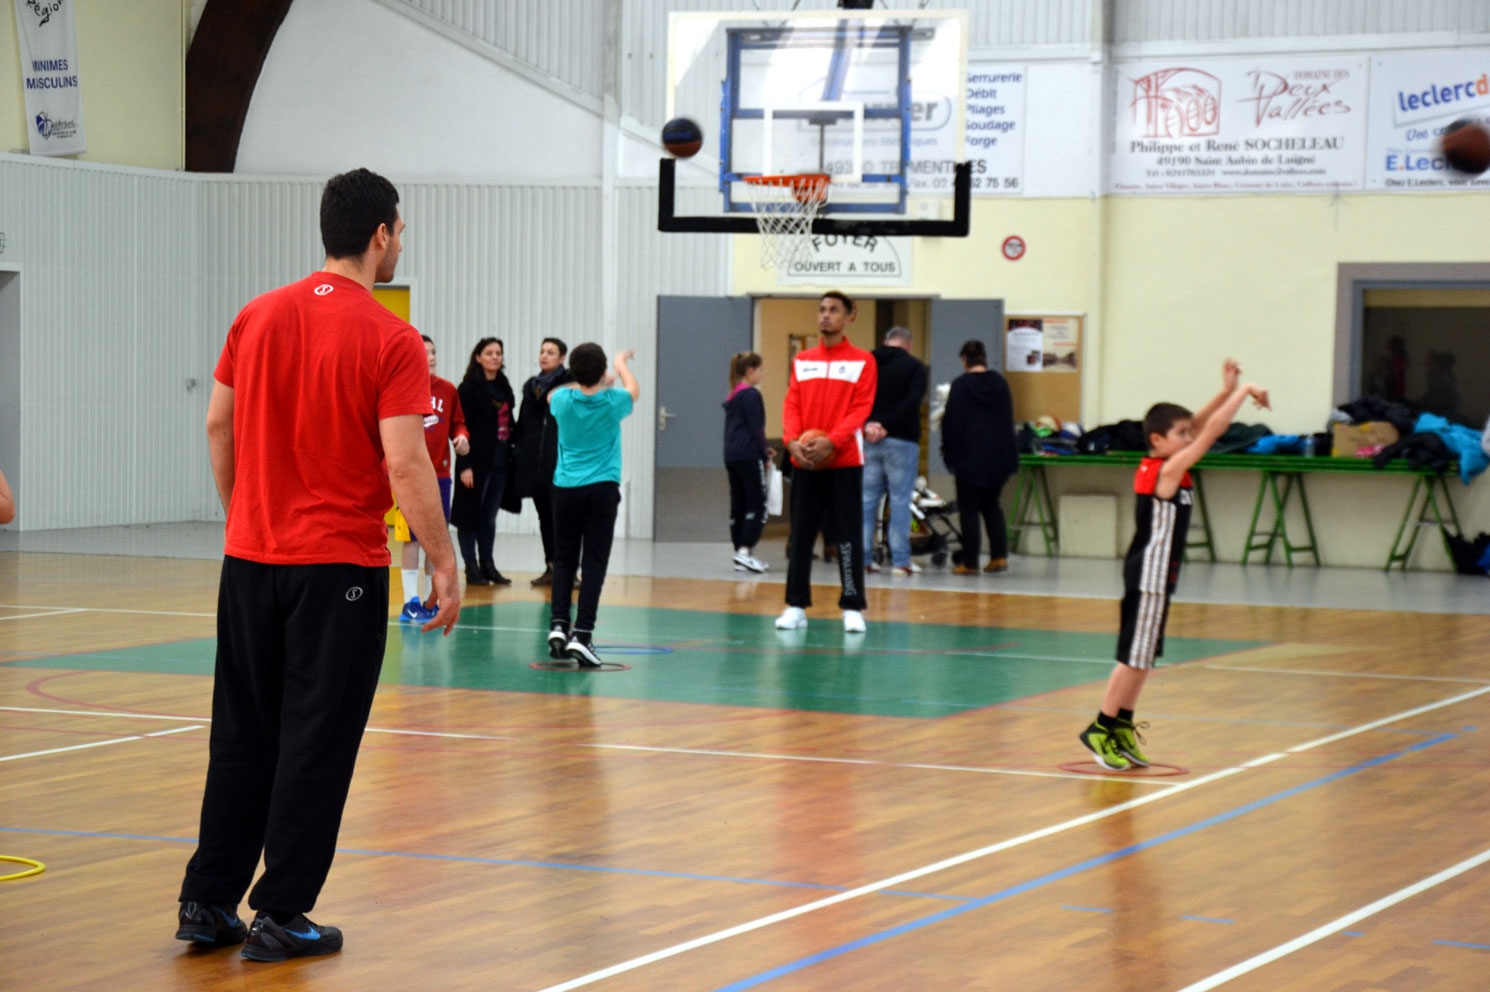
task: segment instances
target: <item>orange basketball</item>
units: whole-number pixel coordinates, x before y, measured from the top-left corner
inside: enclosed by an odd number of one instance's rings
[[[1482,122],[1470,119],[1462,119],[1448,125],[1439,141],[1447,164],[1455,171],[1468,176],[1477,176],[1490,168],[1490,133]]]
[[[828,435],[826,431],[813,428],[802,432],[798,438],[799,444],[805,445],[809,442],[820,438],[827,439]],[[824,465],[831,460],[835,449],[830,440],[829,442],[829,449],[827,454],[814,468]]]

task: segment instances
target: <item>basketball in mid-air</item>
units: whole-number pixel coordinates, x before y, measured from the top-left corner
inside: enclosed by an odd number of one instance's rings
[[[799,444],[805,446],[810,442],[820,438],[827,439],[828,435],[826,431],[814,428],[803,431],[798,438]],[[814,467],[822,466],[832,459],[835,450],[830,440],[827,453]]]
[[[1461,119],[1449,125],[1440,137],[1440,146],[1446,162],[1455,171],[1468,176],[1478,176],[1490,168],[1490,132],[1482,122],[1470,119]]]
[[[699,151],[703,142],[703,132],[698,123],[689,118],[675,118],[664,125],[661,133],[662,143],[669,153],[678,158],[689,158]]]

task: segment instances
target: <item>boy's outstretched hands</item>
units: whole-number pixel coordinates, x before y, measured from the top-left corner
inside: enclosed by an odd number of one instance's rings
[[[1240,383],[1241,365],[1235,359],[1227,358],[1223,366],[1223,385],[1227,392],[1235,390]]]

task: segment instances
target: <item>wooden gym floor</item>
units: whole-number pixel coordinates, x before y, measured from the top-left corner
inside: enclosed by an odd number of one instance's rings
[[[872,587],[869,635],[846,641],[825,587],[806,633],[777,634],[780,576],[754,582],[613,575],[601,606],[601,652],[628,670],[595,674],[541,671],[544,598],[525,584],[471,592],[458,634],[444,640],[396,625],[329,881],[313,917],[345,929],[345,952],[271,966],[173,941],[177,889],[194,838],[207,746],[217,562],[206,560],[0,552],[0,853],[45,861],[45,873],[0,884],[0,988],[8,990],[742,990],[1305,990],[1481,990],[1490,961],[1489,791],[1490,624],[1484,616],[1180,602],[1172,610],[1169,657],[1144,696],[1150,755],[1184,775],[1098,776],[1074,736],[1091,717],[1110,666],[1116,608],[1110,599],[958,592],[884,583]]]

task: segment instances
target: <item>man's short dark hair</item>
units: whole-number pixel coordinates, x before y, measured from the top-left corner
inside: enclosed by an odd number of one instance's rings
[[[581,386],[590,387],[599,382],[605,373],[607,362],[605,354],[600,345],[592,342],[586,342],[575,347],[569,357],[570,372]]]
[[[960,350],[959,355],[968,365],[987,365],[986,349],[982,341],[975,339],[967,340]]]
[[[1162,436],[1167,435],[1176,422],[1185,419],[1193,419],[1193,412],[1182,406],[1168,402],[1156,404],[1149,409],[1145,416],[1143,424],[1145,440],[1155,434]]]
[[[834,290],[823,293],[821,299],[836,299],[842,303],[847,313],[851,314],[855,312],[856,306],[852,298],[840,291]]]
[[[395,187],[385,178],[364,168],[360,168],[332,177],[325,185],[320,208],[320,222],[323,245],[328,258],[339,259],[361,257],[366,251],[370,241],[381,225],[386,225],[391,235],[397,225],[399,196]]]
[[[421,334],[421,337],[423,341],[431,345],[435,344],[434,340],[429,335]]]
[[[557,348],[561,357],[567,356],[569,350],[566,344],[562,340],[555,337],[544,337],[539,345],[550,343],[554,344]]]

